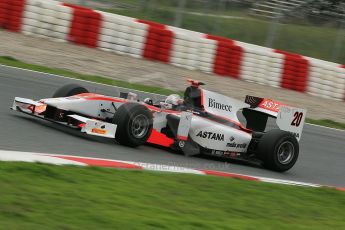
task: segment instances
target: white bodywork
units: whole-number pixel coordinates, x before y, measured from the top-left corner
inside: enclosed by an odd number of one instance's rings
[[[90,135],[101,136],[111,138],[115,138],[115,136],[117,125],[92,119],[90,119],[77,115],[69,115],[69,117],[80,121],[86,124],[82,127],[81,132],[84,132]]]
[[[197,116],[193,116],[191,129],[189,133],[191,138],[200,145],[205,148],[225,151],[236,152],[246,152],[249,144],[252,138],[252,135],[243,131],[221,124],[215,122],[202,117]]]
[[[39,106],[51,105],[57,108],[69,111],[73,111],[90,116],[97,115],[96,117],[106,118],[106,113],[100,113],[100,108],[106,105],[106,101],[88,101],[83,98],[79,97],[55,98],[47,99],[43,99],[38,102],[30,99],[15,97],[11,110],[18,110],[22,111],[26,113],[38,116],[34,109],[31,111],[30,106],[40,107]],[[91,119],[78,115],[69,115],[68,117],[79,121],[85,124],[81,129],[81,132],[86,133],[90,135],[99,136],[110,138],[115,138],[115,136],[117,125],[105,122],[99,120]],[[115,111],[114,107],[112,111]]]
[[[180,118],[177,134],[177,139],[185,141],[189,138],[204,148],[228,152],[236,152],[241,153],[247,151],[252,138],[252,133],[241,125],[237,116],[237,112],[241,109],[250,107],[250,105],[241,101],[216,93],[202,89],[202,103],[204,110],[202,113],[193,110],[181,111],[172,111],[147,105],[141,102],[138,102],[148,107],[152,112],[154,117],[153,124],[153,128],[160,132],[167,126],[167,115],[171,114]],[[67,111],[71,111],[78,114],[68,116],[74,119],[80,121],[85,124],[81,129],[82,132],[92,135],[114,138],[116,131],[116,125],[104,121],[113,117],[118,107],[130,101],[126,99],[95,94],[86,94],[62,98],[50,98],[37,101],[23,98],[15,98],[12,109],[16,110],[18,106],[27,113],[31,112],[27,105],[39,106],[48,105]],[[280,129],[293,133],[298,140],[300,140],[305,118],[306,111],[303,109],[288,107],[284,105],[266,100],[263,104],[252,109],[261,112],[266,113],[277,118],[276,122]],[[210,119],[202,114],[209,114],[222,120],[229,122],[227,124]],[[86,117],[96,118],[91,119]]]
[[[180,116],[180,120],[177,132],[177,138],[183,140],[188,140],[189,132],[192,122],[192,120],[193,114],[189,112],[182,112]]]
[[[211,91],[205,90],[203,88],[202,92],[203,96],[202,98],[205,111],[209,112],[209,113],[218,115],[236,122],[239,122],[237,115],[237,111],[243,108],[245,108],[249,107],[249,105],[239,100],[216,93]]]
[[[115,113],[115,109],[112,105],[113,102],[116,107],[119,107],[122,103],[104,100],[106,97],[102,100],[103,99],[95,100],[90,100],[86,97],[72,96],[73,97],[58,98],[54,98],[42,99],[43,102],[48,105],[53,106],[59,109],[70,111],[74,111],[74,112],[82,114],[96,118],[103,119],[112,117],[111,113],[100,112],[103,109],[108,109],[110,112]]]
[[[292,107],[282,106],[279,109],[276,122],[278,126],[281,130],[284,130],[290,132],[295,136],[298,141],[300,141],[307,111],[304,109]]]

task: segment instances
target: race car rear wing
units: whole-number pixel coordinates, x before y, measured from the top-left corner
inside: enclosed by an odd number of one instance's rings
[[[271,116],[276,117],[277,117],[278,113],[280,107],[285,105],[283,103],[271,100],[272,99],[263,98],[252,96],[247,95],[244,102],[250,105],[250,109],[260,112],[265,113]]]
[[[306,116],[306,109],[297,108],[295,107],[282,106],[279,108],[278,115],[276,121],[277,124],[280,129],[292,133],[296,138],[299,141],[301,137],[304,124]]]
[[[293,134],[299,142],[301,137],[306,115],[306,109],[303,109],[289,106],[280,102],[275,101],[268,99],[252,96],[246,95],[245,103],[249,104],[251,108],[246,108],[248,109],[269,115],[276,118],[276,123],[278,127],[282,130],[287,131]]]

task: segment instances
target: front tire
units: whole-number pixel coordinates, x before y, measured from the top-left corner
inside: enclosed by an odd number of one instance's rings
[[[52,97],[54,98],[61,97],[67,97],[72,96],[83,93],[89,93],[89,91],[83,87],[77,84],[69,84],[61,87],[54,93]]]
[[[279,130],[272,130],[263,135],[260,141],[258,148],[259,152],[259,157],[263,162],[263,166],[267,168],[275,171],[282,172],[286,171],[292,168],[295,164],[298,158],[299,152],[299,145],[297,139],[290,133],[285,131]]]
[[[115,138],[119,143],[127,146],[134,147],[145,144],[150,136],[152,131],[153,121],[153,117],[151,112],[148,108],[143,105],[136,103],[127,103],[120,106],[117,110],[113,118],[113,123],[117,125],[117,128]]]

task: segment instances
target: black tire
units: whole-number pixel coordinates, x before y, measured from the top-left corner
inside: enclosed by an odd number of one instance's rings
[[[53,98],[60,97],[67,97],[72,96],[83,93],[89,93],[89,91],[83,87],[79,85],[75,84],[67,84],[69,85],[65,85],[60,88],[53,94]]]
[[[151,134],[152,130],[153,122],[153,117],[151,112],[148,108],[143,105],[136,103],[127,103],[120,106],[117,110],[113,118],[113,123],[117,125],[117,128],[115,138],[117,142],[124,145],[132,147],[136,147],[145,144]],[[139,127],[143,127],[142,129]]]
[[[298,158],[299,152],[299,144],[297,140],[291,133],[276,129],[278,130],[272,130],[264,134],[261,139],[258,146],[259,153],[259,157],[263,162],[263,166],[271,170],[282,172],[286,171],[292,168],[296,162]]]

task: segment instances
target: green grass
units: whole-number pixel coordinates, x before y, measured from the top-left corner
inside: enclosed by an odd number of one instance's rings
[[[334,128],[338,129],[345,130],[345,124],[343,123],[342,123],[327,119],[318,120],[309,118],[307,118],[306,121],[307,122],[309,123],[327,127]]]
[[[158,87],[151,86],[139,84],[135,84],[124,81],[111,79],[106,77],[93,75],[82,74],[78,73],[68,70],[53,68],[48,67],[39,65],[26,63],[15,59],[16,58],[5,56],[0,56],[0,64],[32,70],[37,71],[58,75],[84,80],[110,85],[132,89],[137,90],[164,95],[168,95],[176,92],[171,90]]]
[[[345,193],[333,189],[321,188],[310,188],[245,181],[234,179],[195,175],[120,170],[100,168],[90,168],[23,163],[8,163],[0,162],[0,217],[1,229],[9,230],[14,229],[64,229],[68,230],[81,229],[206,229],[296,229],[345,229]]]
[[[58,75],[79,79],[100,83],[122,87],[131,89],[144,91],[150,93],[155,93],[164,95],[168,95],[173,93],[177,93],[181,95],[184,94],[181,92],[177,92],[167,89],[138,84],[134,84],[123,81],[115,80],[109,78],[98,76],[81,74],[72,71],[53,68],[32,64],[27,63],[14,59],[16,58],[5,56],[0,56],[0,64],[28,69]],[[337,122],[330,120],[319,120],[307,118],[306,122],[313,124],[334,128],[345,130],[345,124]]]

